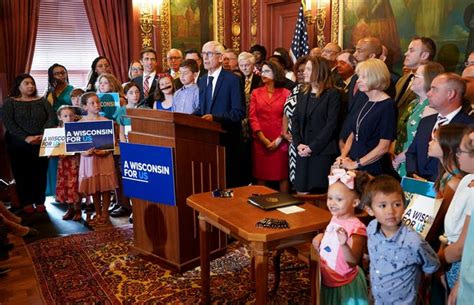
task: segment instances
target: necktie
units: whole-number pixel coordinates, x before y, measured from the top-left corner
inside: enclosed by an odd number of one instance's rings
[[[443,126],[447,124],[449,119],[441,115],[438,115],[437,120],[437,121],[434,126],[433,131],[433,135],[441,125],[442,126]]]
[[[148,97],[150,86],[149,88],[149,83],[150,75],[149,75],[145,77],[143,85],[143,91],[145,99],[147,97]]]
[[[206,114],[209,114],[211,109],[212,97],[213,91],[212,93],[212,88],[213,76],[209,76],[208,79],[208,83],[206,89]]]
[[[245,93],[247,96],[250,92],[251,84],[251,79],[249,78],[248,77],[245,81],[245,86],[244,91],[245,89]]]

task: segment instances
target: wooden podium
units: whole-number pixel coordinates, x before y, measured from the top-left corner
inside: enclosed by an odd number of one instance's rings
[[[206,121],[192,115],[147,109],[127,109],[127,116],[131,118],[132,129],[128,135],[129,143],[161,146],[173,148],[174,174],[175,184],[176,206],[151,202],[136,198],[132,198],[133,208],[134,246],[140,253],[151,256],[167,267],[182,272],[194,268],[200,264],[199,240],[199,226],[198,213],[186,205],[186,198],[190,195],[225,187],[225,148],[219,145],[220,133],[224,132],[219,123]],[[224,254],[227,244],[227,236],[218,230],[213,231],[211,241],[211,255],[216,257]]]

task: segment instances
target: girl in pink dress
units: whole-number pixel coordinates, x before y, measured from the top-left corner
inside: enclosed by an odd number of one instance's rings
[[[105,224],[109,223],[109,215],[108,211],[110,203],[110,191],[114,190],[118,187],[113,156],[111,151],[105,151],[92,148],[81,154],[79,173],[79,192],[88,195],[92,195],[96,213],[95,217],[90,222],[90,224]],[[89,92],[81,95],[81,103],[87,112],[87,115],[82,117],[81,121],[93,121],[108,120],[99,115],[101,108],[100,102],[98,97],[95,93]]]
[[[329,187],[327,195],[327,206],[333,216],[324,233],[318,234],[313,240],[313,245],[320,255],[321,275],[321,294],[322,304],[335,305],[368,305],[368,291],[364,273],[359,266],[367,240],[366,226],[355,216],[355,209],[360,203],[360,197],[369,179],[369,175],[363,172],[356,173],[342,169],[334,169],[329,177]]]
[[[78,153],[73,155],[64,155],[59,157],[57,173],[56,194],[56,201],[66,203],[69,205],[67,212],[62,217],[63,220],[70,220],[79,221],[82,216],[80,204],[80,198],[78,190],[79,161],[79,157]],[[58,108],[57,114],[60,123],[60,127],[64,127],[64,123],[70,122],[74,122],[76,118],[74,106],[64,105]]]

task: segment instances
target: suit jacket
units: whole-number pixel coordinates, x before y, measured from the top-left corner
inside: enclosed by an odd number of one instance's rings
[[[263,82],[262,81],[261,76],[258,75],[254,73],[252,79],[250,87],[250,93],[255,89],[260,87],[263,86]]]
[[[408,88],[410,80],[410,73],[406,73],[408,74],[403,75],[397,82],[395,86],[396,88],[396,92],[395,101],[399,110],[399,117],[403,112],[403,110],[407,108],[410,102],[414,100],[416,97],[415,93],[410,89],[412,88]]]
[[[135,84],[136,83],[140,90],[140,101],[139,106],[146,105],[150,108],[153,108],[154,98],[154,93],[156,89],[157,83],[158,73],[156,73],[151,86],[149,90],[149,94],[147,98],[145,100],[143,89],[143,75],[137,77],[132,80]]]
[[[211,103],[210,111],[206,113],[206,89],[208,80],[207,75],[199,78],[198,82],[200,107],[197,113],[199,115],[212,114],[215,121],[222,123],[225,129],[227,124],[237,123],[240,127],[240,121],[244,118],[245,114],[243,91],[239,78],[231,72],[226,71],[222,69],[217,80],[217,82],[213,92],[213,97]]]
[[[293,142],[295,147],[302,143],[308,145],[312,151],[312,154],[319,155],[319,154],[334,155],[339,153],[337,141],[337,134],[341,100],[339,91],[335,88],[331,88],[322,93],[317,102],[311,102],[309,93],[300,92],[297,97],[295,112],[292,118],[292,130]]]
[[[433,114],[422,119],[418,125],[417,132],[413,140],[406,153],[406,165],[407,175],[410,176],[416,174],[430,181],[435,181],[438,175],[438,169],[439,163],[438,159],[434,158],[428,156],[428,144],[431,139],[432,130],[437,120],[437,114]],[[465,125],[474,124],[474,119],[461,110],[449,123],[467,124]]]

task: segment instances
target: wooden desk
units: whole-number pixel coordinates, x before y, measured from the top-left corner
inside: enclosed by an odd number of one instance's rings
[[[202,299],[205,304],[210,303],[210,267],[208,241],[211,225],[232,236],[250,247],[253,259],[251,274],[256,286],[256,304],[266,304],[268,284],[268,256],[270,251],[284,248],[311,241],[316,231],[325,228],[330,220],[331,214],[327,211],[306,203],[300,206],[306,210],[303,212],[287,215],[276,210],[266,211],[251,205],[247,202],[247,198],[253,194],[264,194],[276,191],[263,186],[247,186],[234,188],[234,198],[213,198],[210,192],[193,195],[187,198],[187,204],[199,212],[201,276],[202,280]],[[256,222],[264,218],[271,218],[286,219],[290,227],[289,229],[274,229],[256,228]],[[312,303],[316,304],[316,296],[319,296],[319,281],[316,275],[316,264],[313,259],[310,264],[311,274],[311,293]]]

